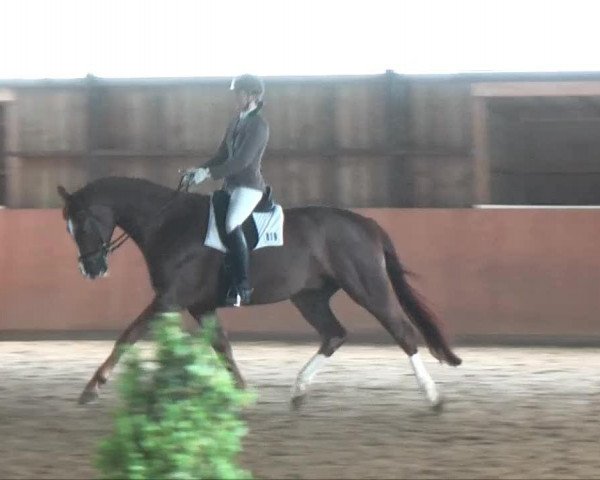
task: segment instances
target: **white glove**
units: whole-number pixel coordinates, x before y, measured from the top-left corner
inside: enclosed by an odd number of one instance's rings
[[[201,167],[199,168],[188,171],[188,175],[190,176],[191,183],[196,185],[201,183],[210,177],[210,172],[208,168]]]

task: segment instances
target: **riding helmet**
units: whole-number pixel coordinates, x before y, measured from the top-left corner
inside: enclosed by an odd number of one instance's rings
[[[231,83],[230,89],[236,91],[243,91],[251,95],[257,95],[260,101],[264,94],[264,85],[263,81],[259,77],[249,74],[245,74],[240,76],[233,79]]]

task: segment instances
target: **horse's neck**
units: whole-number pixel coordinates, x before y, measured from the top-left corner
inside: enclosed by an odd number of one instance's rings
[[[164,207],[175,198],[175,191],[154,187],[149,189],[147,184],[132,182],[130,184],[108,187],[103,191],[104,203],[108,205],[114,213],[116,225],[129,235],[141,247],[147,242],[149,234],[156,226],[159,214]]]
[[[122,229],[126,233],[140,246],[144,245],[146,243],[148,235],[148,226],[150,222],[151,215],[149,211],[131,206],[128,209],[121,205],[116,204],[112,206],[115,214],[116,225]]]

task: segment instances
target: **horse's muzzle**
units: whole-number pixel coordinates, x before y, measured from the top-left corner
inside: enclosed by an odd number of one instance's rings
[[[78,262],[80,272],[87,278],[92,280],[96,279],[100,277],[104,277],[108,275],[108,268],[106,260],[103,257],[101,260],[92,262],[84,262],[83,260],[79,260],[79,264]]]

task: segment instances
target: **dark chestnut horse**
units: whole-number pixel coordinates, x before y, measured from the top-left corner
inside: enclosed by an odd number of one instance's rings
[[[254,290],[252,304],[267,304],[289,299],[320,335],[322,343],[317,353],[301,370],[292,391],[293,405],[304,398],[308,386],[318,367],[340,347],[346,338],[346,332],[328,305],[331,298],[340,288],[377,319],[409,357],[419,385],[435,408],[441,404],[441,398],[417,351],[416,327],[435,358],[454,367],[462,362],[451,350],[436,319],[409,284],[390,237],[375,221],[347,210],[313,206],[285,209],[284,246],[257,250],[251,253],[251,273]],[[135,342],[145,333],[152,318],[157,312],[188,310],[201,326],[204,315],[215,311],[218,306],[218,277],[224,254],[203,245],[209,211],[210,196],[176,191],[141,179],[110,177],[92,182],[71,195],[62,186],[57,188],[65,203],[64,218],[79,250],[80,269],[88,278],[96,278],[106,273],[111,238],[116,225],[128,234],[144,255],[155,294],[153,301],[122,333],[109,357],[97,370],[81,394],[80,403],[97,398],[99,386],[104,384],[118,360],[121,344]],[[223,356],[238,385],[242,387],[244,382],[234,361],[226,333],[218,326],[213,348]],[[411,321],[404,318],[402,309]]]

